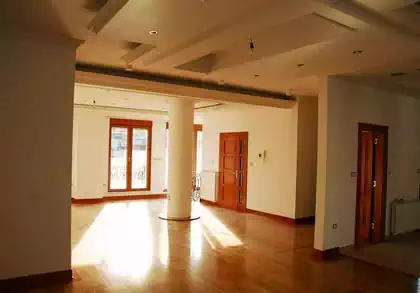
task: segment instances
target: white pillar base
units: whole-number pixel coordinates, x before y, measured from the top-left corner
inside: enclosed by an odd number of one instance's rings
[[[200,219],[200,215],[197,213],[192,212],[191,216],[187,217],[171,217],[166,213],[161,213],[159,216],[159,218],[163,220],[174,221],[191,221]]]

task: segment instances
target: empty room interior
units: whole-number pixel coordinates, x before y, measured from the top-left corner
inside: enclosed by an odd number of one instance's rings
[[[0,244],[0,292],[76,292],[349,292],[420,292],[420,1],[416,0],[153,0],[40,0],[31,2],[19,0],[0,4],[0,46],[2,86],[2,149],[0,227],[3,232]]]

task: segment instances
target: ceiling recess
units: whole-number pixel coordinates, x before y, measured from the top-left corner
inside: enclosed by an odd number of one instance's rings
[[[389,74],[391,75],[389,76],[396,77],[406,76],[407,74],[403,72],[394,72]]]
[[[89,11],[93,12],[97,12],[103,8],[108,1],[109,0],[85,0],[85,2],[83,5],[83,7]]]

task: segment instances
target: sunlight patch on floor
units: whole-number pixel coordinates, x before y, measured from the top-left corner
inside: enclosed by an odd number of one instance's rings
[[[206,207],[202,205],[201,210],[201,218],[204,225],[210,233],[210,235],[205,236],[209,243],[210,247],[215,247],[214,243],[210,241],[209,237],[210,238],[214,237],[217,241],[222,247],[232,247],[239,246],[243,245],[243,242],[230,230]]]
[[[101,211],[92,224],[84,234],[80,241],[72,251],[72,266],[97,265],[102,265],[111,275],[120,276],[136,278],[145,276],[152,264],[153,252],[153,242],[148,210],[147,204],[143,203],[118,204],[106,205]]]

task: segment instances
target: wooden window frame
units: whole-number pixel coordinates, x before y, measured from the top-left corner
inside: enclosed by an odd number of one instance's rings
[[[151,171],[152,149],[152,132],[153,122],[146,120],[135,120],[123,119],[111,118],[109,126],[109,135],[108,158],[108,192],[120,192],[143,191],[151,191]],[[127,144],[127,162],[126,189],[111,189],[111,158],[112,128],[117,128],[115,127],[126,128],[127,130],[127,135],[128,139]],[[147,163],[146,174],[147,178],[146,183],[146,188],[132,188],[132,151],[133,129],[144,129],[148,131],[147,152]]]

